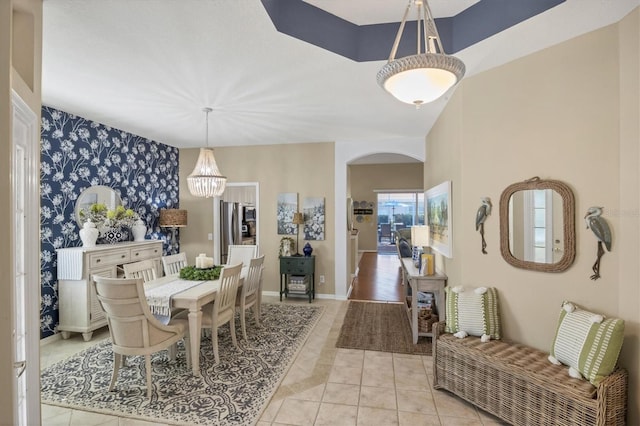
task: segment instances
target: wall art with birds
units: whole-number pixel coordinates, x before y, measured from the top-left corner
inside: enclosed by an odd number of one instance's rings
[[[482,197],[481,200],[481,206],[478,208],[475,221],[476,231],[479,231],[481,236],[481,250],[483,254],[487,254],[486,248],[487,246],[484,235],[484,224],[487,218],[491,213],[492,206],[491,201],[489,197]]]
[[[606,220],[602,216],[604,207],[590,207],[584,217],[585,219],[587,229],[591,229],[598,241],[597,246],[597,258],[592,268],[594,274],[589,277],[593,280],[596,280],[600,278],[600,261],[605,252],[602,245],[604,245],[609,252],[611,251],[612,237],[610,228]]]

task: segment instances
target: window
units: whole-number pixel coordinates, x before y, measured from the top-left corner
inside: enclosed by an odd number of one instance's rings
[[[377,199],[378,225],[383,224],[391,224],[391,230],[406,228],[419,224],[424,224],[424,192],[379,192]]]
[[[524,222],[524,248],[525,260],[540,263],[551,263],[553,255],[553,222],[552,217],[553,203],[552,201],[553,191],[549,189],[543,190],[535,190],[527,191],[524,201],[524,209],[525,213]]]

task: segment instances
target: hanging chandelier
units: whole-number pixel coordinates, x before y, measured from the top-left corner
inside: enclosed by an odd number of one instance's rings
[[[206,107],[202,109],[206,115],[206,146],[200,149],[199,156],[194,169],[187,179],[188,187],[190,192],[193,196],[209,198],[222,195],[225,189],[227,179],[226,176],[222,176],[219,170],[214,156],[213,149],[208,147],[208,115],[213,109]]]
[[[377,74],[378,84],[400,101],[414,105],[418,108],[423,104],[431,102],[439,98],[462,79],[465,72],[465,64],[459,59],[445,53],[434,21],[427,0],[410,0],[403,17],[387,63]],[[406,19],[413,4],[417,10],[417,54],[395,59],[399,43],[405,26]]]

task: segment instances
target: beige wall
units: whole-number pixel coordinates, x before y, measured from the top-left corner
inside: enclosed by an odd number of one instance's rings
[[[259,197],[259,225],[258,236],[260,253],[265,254],[264,291],[279,292],[279,267],[278,254],[281,235],[277,235],[276,218],[276,203],[278,192],[297,192],[300,212],[305,197],[325,197],[325,241],[310,241],[316,256],[316,293],[333,296],[335,292],[334,271],[335,266],[334,205],[334,143],[313,143],[215,148],[215,156],[221,172],[227,176],[229,182],[258,182],[260,191]],[[213,233],[213,203],[211,199],[199,199],[190,195],[186,183],[186,178],[193,169],[200,149],[181,149],[180,154],[180,207],[188,210],[189,225],[181,233],[182,250],[186,251],[190,262],[200,252],[212,254],[212,242],[207,240],[207,233]],[[325,275],[325,284],[319,284],[319,275]],[[300,229],[300,246],[304,245],[303,234]]]
[[[5,224],[4,231],[8,233],[0,241],[0,271],[7,272],[0,274],[0,290],[5,297],[0,298],[0,323],[4,325],[0,329],[0,342],[12,342],[12,281],[13,249],[10,238],[12,229],[6,225],[12,222],[12,197],[10,189],[11,180],[11,156],[11,89],[15,90],[39,118],[41,107],[41,94],[42,4],[40,0],[0,1],[0,170],[4,171],[0,175],[0,223]],[[0,352],[0,382],[5,385],[0,395],[0,424],[7,425],[16,423],[12,413],[14,396],[10,384],[14,372],[12,364],[12,346],[5,344]],[[39,287],[39,281],[31,284]]]
[[[383,164],[361,165],[349,165],[348,170],[350,178],[350,190],[352,198],[356,201],[372,201],[376,206],[370,222],[354,222],[354,227],[359,230],[358,240],[359,250],[377,251],[377,194],[373,190],[400,190],[405,189],[418,190],[422,189],[424,164],[420,163],[409,163],[407,164]]]
[[[561,302],[571,300],[588,309],[623,318],[628,322],[622,364],[631,371],[630,425],[638,423],[638,197],[638,45],[638,10],[619,24],[596,31],[464,80],[427,138],[427,160],[425,164],[425,188],[450,179],[453,184],[454,259],[438,259],[450,278],[449,285],[493,285],[500,291],[505,336],[546,351],[550,347]],[[566,272],[556,274],[526,271],[509,266],[500,256],[498,204],[501,193],[509,184],[534,177],[563,180],[574,190],[576,205],[577,256],[574,263]],[[589,279],[596,254],[596,240],[581,220],[587,208],[594,205],[605,206],[605,216],[613,231],[613,249],[603,257],[601,265],[602,278],[594,282]],[[488,255],[482,254],[473,218],[483,196],[490,197],[495,207],[485,226]],[[623,73],[621,65],[630,65]]]
[[[620,52],[620,168],[619,176],[620,186],[620,231],[616,233],[618,238],[620,290],[618,294],[619,316],[626,319],[626,338],[619,362],[630,370],[630,414],[628,424],[640,424],[640,261],[640,185],[640,70],[640,9],[639,7],[619,24]]]

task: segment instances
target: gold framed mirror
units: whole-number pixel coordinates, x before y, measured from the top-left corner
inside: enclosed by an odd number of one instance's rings
[[[554,180],[545,180],[535,177],[528,180],[510,185],[503,192],[500,199],[499,213],[500,217],[500,244],[502,257],[511,265],[520,268],[544,272],[560,272],[566,270],[575,260],[575,204],[573,192],[565,183]]]

